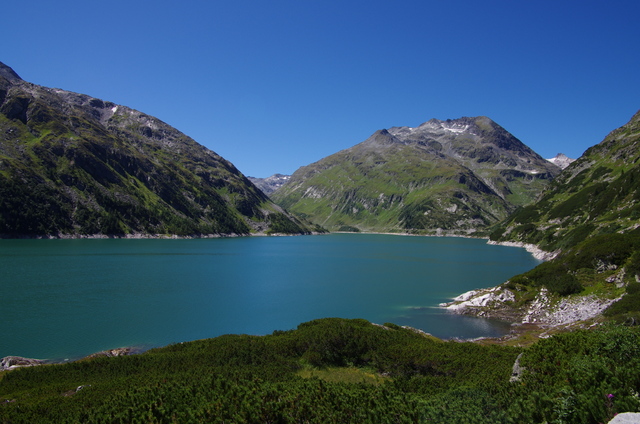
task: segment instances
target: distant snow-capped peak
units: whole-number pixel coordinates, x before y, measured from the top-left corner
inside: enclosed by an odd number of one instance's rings
[[[548,161],[558,166],[562,169],[566,168],[568,166],[573,162],[576,160],[571,158],[570,158],[566,156],[566,155],[562,153],[558,153],[555,157],[550,159],[545,159]]]

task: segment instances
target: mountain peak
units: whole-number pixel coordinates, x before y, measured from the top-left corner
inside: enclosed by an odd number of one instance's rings
[[[4,77],[6,79],[10,81],[22,81],[22,78],[10,67],[1,62],[0,63],[0,77]]]
[[[480,116],[446,120],[432,119],[416,127],[394,127],[377,131],[365,141],[297,170],[288,182],[271,195],[279,205],[333,230],[344,231],[407,232],[425,234],[469,234],[482,230],[508,215],[512,210],[533,200],[559,171],[558,167],[546,161],[491,119]]]
[[[546,160],[556,165],[562,169],[566,168],[568,166],[573,162],[576,160],[571,158],[570,158],[566,156],[566,155],[562,153],[558,153],[554,158],[548,159]]]

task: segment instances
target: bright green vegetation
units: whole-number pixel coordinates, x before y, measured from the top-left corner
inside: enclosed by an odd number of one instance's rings
[[[481,234],[484,229],[507,217],[516,207],[531,202],[548,183],[557,170],[488,118],[462,118],[454,122],[470,127],[468,132],[456,133],[427,126],[420,130],[395,129],[378,131],[364,142],[299,169],[287,183],[272,194],[274,201],[293,212],[334,231],[372,231],[423,234],[446,233]],[[435,120],[432,125],[449,125]]]
[[[640,333],[637,327],[604,327],[595,331],[563,334],[540,342],[527,349],[456,342],[444,342],[394,325],[376,326],[362,320],[324,319],[301,324],[296,330],[276,332],[268,336],[231,335],[168,346],[135,356],[86,360],[73,363],[20,369],[0,374],[0,423],[37,423],[223,422],[246,423],[264,422],[383,423],[459,422],[464,423],[512,423],[523,422],[592,423],[604,422],[618,412],[639,410],[640,404],[637,394],[640,389]],[[515,358],[520,354],[525,371],[518,382],[509,382]]]
[[[335,367],[319,368],[308,366],[297,373],[300,377],[307,378],[315,378],[329,382],[359,383],[366,384],[380,385],[391,380],[391,378],[387,376],[383,376],[379,374],[373,369],[369,370],[355,367]]]
[[[129,235],[138,234],[191,236],[206,235],[248,234],[258,231],[273,233],[307,233],[312,230],[303,222],[290,216],[274,204],[229,162],[163,122],[134,110],[78,94],[48,89],[22,82],[9,82],[0,76],[0,235],[6,237],[37,236]]]
[[[627,124],[611,133],[599,144],[587,150],[584,155],[557,177],[537,202],[521,208],[513,213],[509,218],[494,229],[490,238],[499,241],[521,241],[539,245],[542,249],[550,251],[567,249],[594,235],[629,231],[635,227],[640,217],[640,152],[637,148],[637,144],[640,139],[640,113],[637,113]]]

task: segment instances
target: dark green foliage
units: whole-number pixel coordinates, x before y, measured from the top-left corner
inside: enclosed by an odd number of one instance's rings
[[[640,389],[640,333],[638,328],[618,327],[606,327],[595,331],[581,331],[558,335],[550,339],[540,341],[525,352],[520,364],[526,368],[519,395],[514,396],[516,400],[511,408],[519,422],[553,422],[583,424],[608,422],[616,413],[628,411],[638,411],[640,404],[637,394]]]
[[[608,184],[604,183],[598,183],[589,186],[568,198],[567,200],[560,203],[549,211],[548,218],[553,219],[562,218],[584,213],[594,204],[600,205],[600,198],[609,198]],[[601,207],[598,207],[599,212]]]
[[[272,213],[268,216],[268,220],[270,223],[270,229],[267,234],[275,233],[296,234],[294,233],[302,234],[308,232],[308,231],[289,217],[282,213],[276,212]]]
[[[440,414],[435,404],[425,408],[424,400],[460,385],[468,387],[455,396],[461,399],[487,400],[495,406],[499,403],[487,388],[487,381],[501,384],[508,379],[511,364],[519,351],[511,348],[485,348],[469,343],[444,343],[398,327],[384,328],[359,320],[324,319],[302,324],[295,331],[275,332],[270,336],[224,336],[213,339],[175,345],[130,357],[102,358],[63,365],[23,369],[3,374],[0,388],[0,422],[285,422],[373,423],[384,422],[423,422],[426,417]],[[315,366],[360,366],[394,375],[394,381],[380,386],[328,382],[303,379],[295,374],[312,361]],[[483,358],[489,359],[491,366],[487,367]]]
[[[564,252],[554,259],[543,263],[523,274],[510,278],[510,284],[533,287],[545,287],[552,292],[563,296],[580,292],[584,288],[579,275],[592,275],[624,268],[629,281],[635,281],[635,276],[640,274],[640,234],[633,232],[624,234],[614,233],[591,237]]]
[[[580,292],[583,288],[579,281],[570,271],[564,263],[556,260],[542,263],[532,270],[510,279],[511,284],[518,284],[526,286],[539,287],[545,287],[552,292],[564,296]]]
[[[522,224],[529,223],[538,219],[540,215],[540,213],[533,204],[528,206],[519,208],[509,218],[514,222]]]
[[[616,321],[626,323],[632,325],[640,325],[640,283],[634,281],[628,284],[626,288],[626,294],[619,300],[613,304],[606,310],[604,311],[603,315],[614,318]]]
[[[65,198],[44,182],[32,175],[28,175],[21,178],[7,178],[0,174],[0,235],[15,234],[26,235],[55,234],[59,231],[70,231],[73,223],[69,217],[70,207]]]
[[[636,252],[640,253],[640,237],[632,233],[627,234],[611,234],[593,237],[571,250],[570,254],[571,258],[570,262],[572,269],[589,268],[596,268],[604,264],[608,266],[612,265],[617,267],[621,266]],[[632,257],[638,258],[637,253]]]
[[[634,395],[640,388],[640,339],[637,328],[607,327],[597,331],[565,334],[542,341],[525,351],[520,361],[526,369],[520,382],[508,383],[512,365],[520,349],[455,342],[443,342],[394,325],[375,326],[363,320],[323,319],[302,324],[296,330],[275,332],[269,336],[228,335],[213,339],[173,345],[130,357],[100,358],[61,365],[26,368],[0,374],[0,423],[78,423],[181,422],[288,423],[311,422],[334,423],[527,423],[531,422],[592,423],[604,422],[617,412],[638,410],[640,403]],[[318,367],[335,366],[356,367],[389,375],[392,379],[381,385],[325,381],[316,378],[304,379],[297,373],[311,363]]]
[[[577,279],[576,277],[571,274],[566,273],[564,274],[560,274],[550,275],[544,280],[544,284],[550,291],[558,294],[564,296],[572,294],[581,292],[583,289],[583,287]]]

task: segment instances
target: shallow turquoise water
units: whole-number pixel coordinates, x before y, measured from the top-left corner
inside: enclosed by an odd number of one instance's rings
[[[301,322],[323,317],[363,318],[376,323],[390,322],[416,327],[442,338],[501,335],[509,328],[502,323],[447,314],[436,308],[438,304],[468,290],[496,285],[517,274],[532,268],[539,262],[523,249],[488,245],[482,240],[457,238],[435,238],[364,234],[333,234],[317,236],[176,240],[0,240],[0,317],[3,329],[0,333],[0,357],[11,355],[61,360],[77,358],[100,350],[124,346],[150,347],[232,333],[263,334],[294,328]]]

